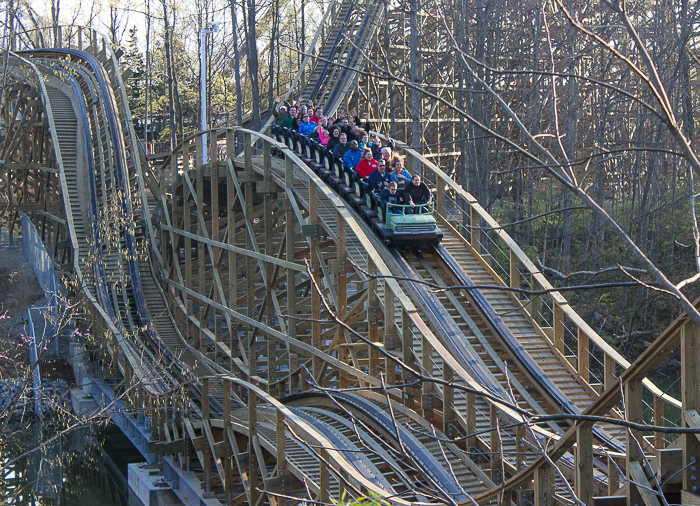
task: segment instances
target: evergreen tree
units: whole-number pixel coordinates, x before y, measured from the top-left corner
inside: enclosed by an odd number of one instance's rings
[[[129,106],[132,114],[135,118],[144,116],[145,98],[145,80],[144,76],[145,68],[144,57],[138,46],[137,28],[134,26],[128,30],[128,37],[124,55],[120,61],[125,76],[129,76],[124,80]]]

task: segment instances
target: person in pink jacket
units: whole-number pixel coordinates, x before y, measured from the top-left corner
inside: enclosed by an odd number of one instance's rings
[[[318,126],[318,128],[317,128],[320,141],[321,144],[325,147],[326,147],[330,138],[330,133],[322,126]]]

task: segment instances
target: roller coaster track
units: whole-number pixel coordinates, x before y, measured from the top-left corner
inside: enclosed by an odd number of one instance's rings
[[[632,367],[576,315],[518,247],[473,198],[430,162],[401,145],[399,149],[419,163],[434,191],[444,240],[438,249],[404,253],[386,248],[354,208],[335,195],[332,166],[308,147],[243,129],[211,130],[210,145],[202,147],[199,134],[187,139],[157,171],[142,165],[113,52],[95,33],[78,28],[62,40],[66,47],[12,53],[0,111],[4,193],[7,213],[30,212],[61,269],[77,274],[93,336],[85,344],[99,361],[102,378],[124,394],[133,413],[144,412],[151,422],[153,447],[160,458],[197,475],[204,494],[225,504],[285,503],[375,494],[394,504],[423,503],[573,503],[570,488],[588,505],[594,496],[621,493],[654,504],[654,471],[644,458],[664,446],[658,433],[654,445],[614,423],[621,418],[620,388],[626,389],[626,418],[642,422],[645,415],[642,391],[653,397],[654,424],[663,425],[663,406],[683,410],[682,425],[691,427],[694,389],[677,402],[645,379],[650,369],[681,343],[692,348],[698,339],[681,319]],[[336,108],[352,81],[347,67],[358,67],[381,22],[381,7],[342,2],[305,89],[314,100]],[[528,415],[572,415],[528,428],[522,423]],[[610,415],[595,427],[574,417],[581,414]],[[617,464],[634,484],[619,489]],[[683,452],[690,459],[698,441],[687,436]],[[213,163],[201,165],[201,149],[209,149]],[[243,154],[235,154],[236,136],[243,136]],[[496,290],[491,287],[533,290],[539,294]],[[684,378],[698,367],[686,358]],[[427,284],[455,289],[431,291]],[[328,61],[346,61],[345,67],[331,66]]]

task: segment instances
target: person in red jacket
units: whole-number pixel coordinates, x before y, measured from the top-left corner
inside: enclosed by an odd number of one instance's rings
[[[377,161],[373,159],[372,153],[371,149],[366,149],[363,151],[363,155],[356,169],[357,175],[364,179],[368,177],[370,173],[374,171],[378,166]]]
[[[310,119],[310,121],[316,124],[317,126],[321,124],[321,119],[323,116],[323,110],[320,106],[314,110],[313,115]]]

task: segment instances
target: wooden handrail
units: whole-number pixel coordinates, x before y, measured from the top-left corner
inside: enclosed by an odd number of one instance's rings
[[[420,161],[424,168],[431,172],[442,184],[437,185],[439,193],[444,193],[446,187],[455,192],[456,196],[461,197],[470,207],[493,231],[506,245],[518,261],[527,271],[543,290],[547,290],[553,301],[580,331],[618,365],[624,369],[628,369],[631,363],[623,357],[571,308],[568,301],[560,292],[556,291],[549,281],[534,264],[521,248],[487,211],[483,208],[473,196],[438,167],[418,152],[408,147],[405,143],[394,140],[395,144],[412,157]],[[643,384],[655,397],[663,399],[671,405],[680,408],[681,402],[662,391],[648,379],[644,378]]]

